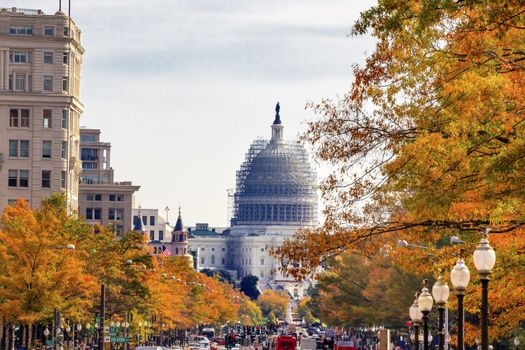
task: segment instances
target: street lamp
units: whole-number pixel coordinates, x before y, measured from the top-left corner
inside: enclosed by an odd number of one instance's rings
[[[460,257],[451,272],[451,282],[458,299],[457,321],[458,329],[457,346],[457,350],[464,350],[464,311],[463,302],[465,291],[467,287],[470,280],[470,272],[463,259]]]
[[[423,315],[420,310],[419,308],[418,301],[418,295],[416,292],[415,299],[409,309],[409,314],[410,318],[413,323],[414,331],[414,349],[419,350],[419,323],[421,322]]]
[[[488,350],[488,286],[491,273],[496,261],[496,255],[494,250],[490,245],[488,239],[488,233],[490,232],[490,228],[485,228],[483,232],[483,236],[474,252],[473,258],[475,266],[479,275],[482,286],[481,315],[481,350]]]
[[[518,337],[519,336],[515,336],[515,337],[513,341],[514,345],[516,350],[519,349],[520,341]]]
[[[429,350],[429,343],[428,338],[429,334],[428,329],[428,316],[432,308],[433,304],[433,300],[432,296],[429,292],[427,286],[427,282],[426,278],[424,281],[424,285],[422,289],[421,293],[418,298],[418,302],[419,308],[423,316],[422,318],[423,322],[424,336],[423,334],[424,340],[423,338],[424,344],[424,350]]]
[[[447,284],[442,282],[441,275],[433,286],[432,291],[432,295],[434,299],[439,313],[438,330],[438,350],[444,350],[444,344],[445,340],[444,333],[444,318],[445,306],[449,298],[450,290]]]

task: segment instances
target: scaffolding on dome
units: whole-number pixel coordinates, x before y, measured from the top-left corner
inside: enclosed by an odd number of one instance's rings
[[[316,184],[317,176],[315,171],[312,167],[306,149],[297,141],[288,141],[269,151],[270,141],[259,138],[252,143],[239,170],[236,174],[236,189],[233,195],[233,214],[231,218],[231,225],[286,225],[309,226],[316,225],[318,220],[318,201]]]

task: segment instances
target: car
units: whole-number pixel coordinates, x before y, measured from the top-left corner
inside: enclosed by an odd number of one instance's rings
[[[160,346],[139,346],[135,347],[135,350],[162,350],[164,349]]]

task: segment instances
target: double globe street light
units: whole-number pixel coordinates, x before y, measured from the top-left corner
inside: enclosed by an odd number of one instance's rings
[[[419,325],[422,319],[423,315],[420,310],[419,308],[418,301],[418,293],[416,293],[414,303],[410,306],[409,311],[409,315],[414,327],[414,349],[419,350]]]

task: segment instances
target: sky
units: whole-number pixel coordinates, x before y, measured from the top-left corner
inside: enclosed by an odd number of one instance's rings
[[[306,102],[317,102],[324,98],[336,99],[347,91],[352,81],[352,64],[361,64],[375,43],[371,37],[349,37],[351,26],[361,12],[374,4],[369,0],[71,0],[71,16],[82,31],[82,44],[86,50],[82,67],[81,96],[85,111],[81,118],[81,126],[102,129],[101,139],[112,144],[111,159],[117,181],[130,181],[141,186],[134,203],[144,208],[171,208],[169,220],[174,222],[177,207],[181,206],[185,226],[207,221],[211,226],[225,226],[227,222],[227,189],[235,187],[235,175],[252,141],[258,137],[270,138],[270,126],[273,120],[275,104],[279,100],[286,138],[294,138],[306,128],[306,122],[316,118],[313,112],[305,108]],[[0,0],[0,7],[13,7],[41,9],[47,14],[57,12],[58,0]],[[326,171],[322,164],[316,164],[321,177]],[[67,1],[63,0],[63,8],[67,10]]]

